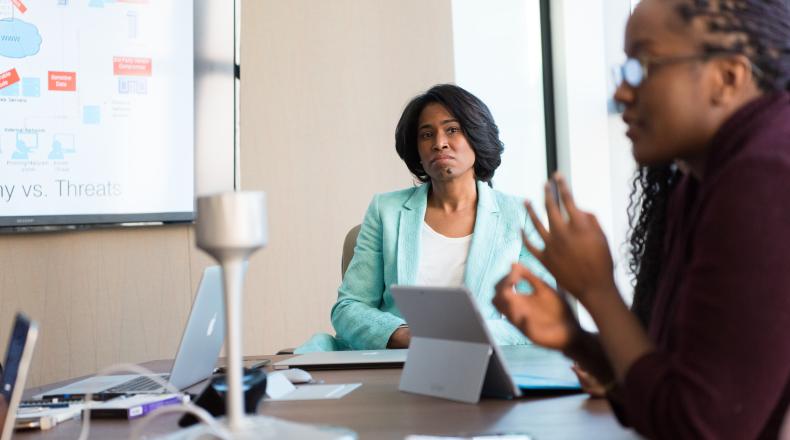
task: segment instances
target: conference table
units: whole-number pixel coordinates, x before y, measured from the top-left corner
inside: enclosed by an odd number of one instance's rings
[[[607,402],[602,399],[591,399],[582,394],[553,396],[535,395],[509,400],[484,398],[477,404],[466,404],[398,391],[401,369],[358,369],[349,370],[312,371],[314,379],[336,384],[361,382],[362,386],[339,400],[264,402],[258,407],[261,414],[298,422],[344,427],[357,433],[359,439],[402,439],[411,434],[467,437],[486,434],[526,434],[533,439],[635,439],[639,437],[634,431],[620,427]],[[139,420],[92,420],[90,439],[126,439]],[[62,423],[48,431],[17,432],[13,438],[26,439],[77,439],[81,425],[76,419]],[[168,433],[177,429],[178,415],[166,414],[153,421],[145,433],[151,435]],[[172,361],[155,361],[142,364],[154,371],[168,371]],[[28,395],[70,382],[64,381],[60,383],[28,390]],[[288,356],[253,356],[245,359],[252,360],[268,358],[277,361]],[[189,391],[198,392],[202,386],[197,386]]]

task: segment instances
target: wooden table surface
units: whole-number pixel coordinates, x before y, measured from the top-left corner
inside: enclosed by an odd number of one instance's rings
[[[340,400],[265,402],[259,406],[259,413],[293,421],[346,427],[356,432],[360,439],[401,439],[410,434],[461,436],[500,433],[524,433],[537,440],[548,439],[630,439],[640,438],[632,431],[620,427],[605,400],[591,399],[581,394],[556,397],[530,397],[513,400],[483,399],[477,406],[397,391],[402,369],[370,369],[361,370],[313,371],[313,377],[326,383],[349,383],[362,382],[362,386]],[[93,420],[90,439],[127,439],[132,427],[140,421],[111,420]],[[80,433],[79,421],[68,421],[48,431],[17,432],[13,438],[26,439],[76,439]],[[164,415],[152,423],[149,433],[165,433],[177,429],[177,415]],[[170,361],[154,361],[144,365],[155,371],[167,371]],[[278,360],[284,356],[267,356]],[[29,391],[34,393],[43,388]]]

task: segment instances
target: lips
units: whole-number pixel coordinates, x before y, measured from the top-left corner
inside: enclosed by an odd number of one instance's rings
[[[623,114],[622,118],[625,124],[627,124],[628,128],[625,135],[633,141],[635,139],[637,131],[641,125],[637,118],[632,115],[628,114]]]
[[[441,162],[442,161],[453,160],[454,158],[453,156],[445,154],[440,154],[431,159],[431,163]]]

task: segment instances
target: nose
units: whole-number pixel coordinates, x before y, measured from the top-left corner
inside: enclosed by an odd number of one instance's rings
[[[633,104],[635,100],[635,89],[629,85],[626,81],[621,81],[617,87],[614,94],[613,98],[618,104],[625,105]]]
[[[433,150],[439,151],[445,149],[449,147],[448,143],[448,139],[446,135],[442,132],[440,131],[441,132],[437,133],[434,139],[435,141],[433,146]]]

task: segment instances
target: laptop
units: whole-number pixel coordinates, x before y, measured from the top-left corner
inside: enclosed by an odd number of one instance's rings
[[[179,389],[183,390],[211,376],[216,363],[224,340],[225,318],[221,267],[212,265],[204,270],[183,336],[170,374],[156,375]],[[141,394],[162,393],[166,390],[148,376],[142,375],[111,375],[89,378],[40,394],[35,398],[80,398],[88,393],[129,394]]]
[[[2,374],[0,394],[3,398],[0,402],[0,440],[9,440],[12,436],[15,427],[16,415],[24,390],[24,386],[32,359],[34,349],[38,334],[38,325],[20,313],[16,315],[6,352],[4,364],[5,368]]]
[[[376,368],[402,368],[407,359],[408,349],[384,349],[380,350],[360,350],[348,351],[316,352],[295,356],[272,364],[274,369],[297,368],[308,370],[357,369]]]
[[[536,347],[499,347],[492,338],[471,294],[465,287],[453,288],[407,286],[393,286],[391,292],[399,309],[409,324],[411,332],[411,341],[399,388],[404,391],[444,398],[475,404],[481,395],[493,397],[512,398],[522,396],[522,390],[534,389],[580,391],[580,385],[570,369],[571,362],[561,355]],[[509,363],[504,356],[506,350],[512,358]]]

